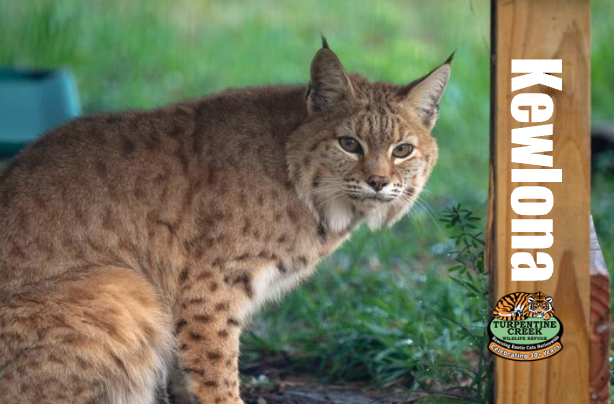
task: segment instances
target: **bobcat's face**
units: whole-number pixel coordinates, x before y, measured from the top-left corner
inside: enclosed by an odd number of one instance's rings
[[[403,109],[391,99],[386,104],[389,108],[378,111],[370,111],[368,106],[363,107],[332,130],[328,139],[323,143],[321,159],[317,160],[321,166],[320,175],[313,179],[314,192],[319,203],[326,203],[327,198],[339,198],[338,204],[344,203],[363,216],[373,228],[392,223],[410,208],[425,184],[437,157],[437,147],[435,141],[419,123],[412,121],[410,116],[405,115]]]
[[[386,83],[371,83],[359,76],[346,74],[334,53],[326,45],[316,56],[312,64],[311,82],[307,92],[307,104],[310,115],[308,120],[294,135],[289,143],[288,158],[291,175],[295,178],[297,189],[303,198],[326,222],[332,230],[341,232],[359,220],[364,220],[372,228],[393,224],[409,210],[421,192],[430,174],[438,155],[436,143],[430,134],[438,115],[438,104],[450,74],[449,61],[423,78],[407,86],[397,86]]]

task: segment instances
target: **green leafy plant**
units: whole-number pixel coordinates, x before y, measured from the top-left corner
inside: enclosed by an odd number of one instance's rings
[[[471,403],[484,404],[491,403],[493,399],[493,383],[492,360],[487,348],[488,343],[487,324],[490,310],[489,299],[489,277],[484,267],[484,246],[483,233],[478,225],[481,219],[473,214],[474,213],[458,204],[445,210],[440,220],[449,232],[456,248],[449,253],[455,264],[448,269],[451,279],[462,287],[466,299],[471,303],[467,306],[470,314],[462,319],[452,313],[442,311],[436,307],[429,308],[437,315],[459,329],[463,337],[469,344],[466,363],[445,363],[438,357],[427,370],[426,380],[436,387],[429,390],[421,402],[436,403]],[[424,376],[418,380],[425,380]]]
[[[482,220],[478,217],[474,216],[473,212],[462,207],[461,204],[445,209],[440,221],[452,232],[451,239],[455,242],[456,250],[449,252],[456,264],[448,269],[452,279],[463,286],[466,290],[466,294],[468,298],[475,298],[484,299],[488,297],[489,289],[489,278],[484,268],[484,248],[483,231],[480,231],[476,224]]]

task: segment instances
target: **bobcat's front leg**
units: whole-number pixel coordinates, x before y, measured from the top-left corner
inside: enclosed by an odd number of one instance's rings
[[[181,292],[178,299],[177,315],[175,326],[178,343],[180,366],[185,373],[189,391],[203,404],[242,404],[239,391],[239,378],[238,367],[240,324],[237,314],[237,302],[241,298],[233,296],[236,288],[229,287],[226,282],[213,272],[203,272],[192,274],[185,272],[180,276]]]

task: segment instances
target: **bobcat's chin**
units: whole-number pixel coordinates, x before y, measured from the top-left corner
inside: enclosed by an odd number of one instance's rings
[[[380,207],[379,209],[375,209],[369,212],[365,216],[365,222],[369,228],[373,231],[380,229],[385,226],[389,224],[389,209]]]
[[[371,230],[376,230],[391,224],[391,209],[394,205],[391,201],[384,201],[373,198],[358,199],[344,196],[330,199],[324,206],[324,214],[329,229],[334,232],[342,233],[352,229],[357,224],[361,222],[365,222]]]

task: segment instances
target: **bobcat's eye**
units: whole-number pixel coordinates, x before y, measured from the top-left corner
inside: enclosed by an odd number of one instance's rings
[[[357,154],[363,154],[363,150],[360,144],[356,139],[352,137],[346,136],[347,137],[343,137],[339,138],[339,143],[342,148],[346,151],[350,153]]]
[[[409,156],[413,151],[414,150],[414,146],[410,144],[406,143],[397,146],[393,149],[392,156],[396,158],[405,158]]]

